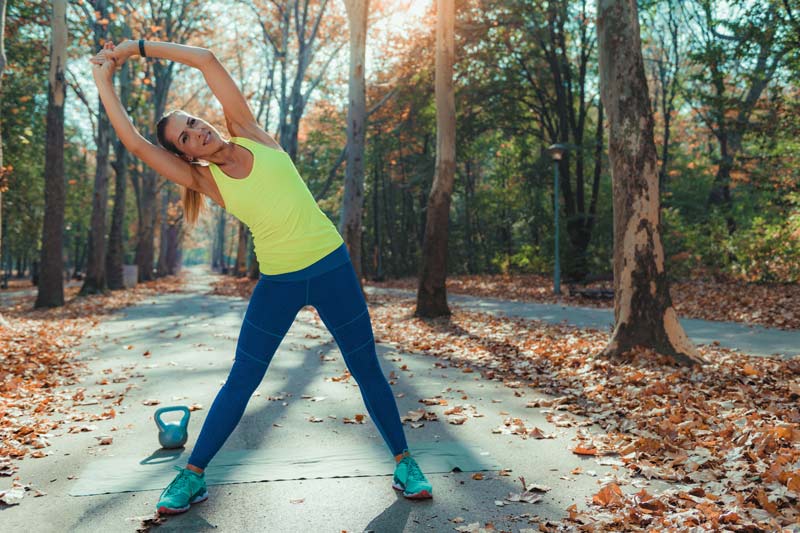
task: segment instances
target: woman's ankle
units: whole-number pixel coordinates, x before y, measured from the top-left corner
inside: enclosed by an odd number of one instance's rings
[[[404,450],[401,454],[399,454],[394,457],[396,462],[397,463],[398,463],[406,456],[410,456],[410,452],[408,450]]]
[[[204,471],[204,469],[200,468],[190,464],[188,464],[187,463],[186,468],[199,474],[202,474]]]

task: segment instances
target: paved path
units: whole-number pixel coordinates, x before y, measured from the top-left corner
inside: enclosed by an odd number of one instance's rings
[[[778,354],[788,358],[800,356],[800,330],[783,330],[749,325],[737,322],[723,322],[681,318],[680,321],[691,340],[697,344],[710,344],[717,340],[721,346],[739,350],[745,353],[758,356]],[[611,331],[614,323],[613,310],[561,305],[514,301],[449,293],[447,300],[466,310],[486,312],[496,315],[514,316],[545,321],[551,323],[568,323],[576,326]],[[415,298],[415,291],[410,290],[367,287],[365,292],[377,294],[381,292]]]
[[[571,453],[576,428],[558,428],[546,421],[547,409],[526,408],[526,403],[541,396],[531,389],[512,389],[456,368],[434,366],[438,358],[401,353],[383,342],[377,348],[384,372],[398,375],[393,387],[401,414],[420,407],[419,399],[441,395],[450,406],[426,407],[440,416],[417,430],[405,425],[409,445],[453,441],[478,446],[503,467],[513,470],[508,477],[485,471],[483,480],[473,480],[470,471],[429,474],[436,495],[433,501],[409,502],[390,488],[391,475],[222,484],[209,486],[210,499],[167,521],[160,531],[280,532],[454,532],[452,518],[461,517],[465,524],[492,522],[497,530],[514,531],[537,526],[509,518],[526,512],[557,520],[573,502],[582,508],[609,472],[625,478],[626,472]],[[189,443],[176,462],[185,464],[211,402],[228,374],[247,300],[206,294],[213,276],[191,268],[188,292],[156,296],[116,313],[94,328],[78,348],[90,371],[77,385],[61,391],[72,396],[77,387],[86,387],[85,399],[129,388],[113,420],[69,422],[53,433],[48,458],[20,460],[19,479],[48,494],[35,499],[29,491],[20,505],[0,509],[1,530],[11,532],[58,532],[135,531],[142,517],[152,515],[160,490],[145,490],[77,497],[69,494],[79,480],[88,478],[89,466],[112,457],[138,465],[158,455],[157,433],[152,417],[155,407],[143,405],[142,400],[156,398],[164,405],[201,403],[204,408],[191,414]],[[376,428],[369,419],[362,425],[342,424],[343,417],[366,412],[355,383],[325,380],[346,370],[336,345],[310,307],[302,310],[278,351],[265,378],[223,450],[268,452],[293,446],[298,460],[323,449],[333,457],[355,445],[371,444],[388,455]],[[539,504],[513,503],[500,507],[494,502],[522,489],[517,477],[552,487]],[[528,428],[537,427],[557,438],[538,440],[492,433],[508,417],[520,417]],[[459,426],[445,422],[444,409],[458,404],[472,404],[480,415]],[[114,399],[101,399],[99,404],[78,407],[81,412],[100,413]],[[173,477],[170,464],[153,465],[153,475]],[[93,432],[67,433],[68,427],[95,424]],[[113,435],[113,444],[101,446],[96,436]],[[292,392],[283,402],[267,400],[283,391]],[[645,481],[636,479],[637,486],[624,485],[626,491],[636,492]],[[10,477],[1,477],[0,490],[11,487]],[[108,470],[109,477],[126,472],[122,467]],[[311,415],[325,419],[321,424],[307,421]],[[321,402],[304,399],[300,396],[326,397]],[[584,474],[569,474],[580,465]],[[95,383],[102,378],[109,378],[106,386]]]

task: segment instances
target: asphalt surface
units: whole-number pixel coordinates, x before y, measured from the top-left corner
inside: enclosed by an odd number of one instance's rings
[[[384,373],[397,375],[393,388],[401,415],[423,406],[418,400],[441,395],[449,406],[426,406],[440,417],[417,428],[404,425],[411,452],[416,444],[455,441],[477,445],[511,474],[507,477],[489,470],[477,481],[471,472],[429,473],[435,499],[409,502],[391,488],[391,475],[221,484],[209,486],[210,499],[193,506],[189,512],[169,518],[159,531],[378,532],[444,532],[473,523],[492,523],[497,531],[539,529],[524,516],[560,520],[574,502],[582,509],[604,482],[615,476],[627,481],[623,489],[634,493],[644,486],[659,487],[601,459],[581,457],[571,452],[578,427],[557,427],[547,421],[548,408],[526,408],[527,403],[544,396],[531,389],[514,389],[447,365],[434,357],[402,353],[386,342],[376,345]],[[160,406],[199,403],[204,407],[191,415],[189,440],[178,458],[185,464],[211,402],[228,374],[247,300],[207,294],[214,275],[193,267],[186,292],[159,295],[111,315],[89,333],[77,350],[89,369],[79,384],[56,392],[71,395],[84,386],[87,401],[104,393],[127,391],[114,419],[71,422],[53,432],[47,458],[20,460],[19,479],[48,494],[37,498],[29,491],[18,506],[0,506],[0,524],[3,532],[134,532],[144,518],[152,516],[161,490],[143,490],[75,497],[69,494],[93,461],[113,456],[132,465],[151,460],[161,453],[152,413]],[[323,449],[332,455],[350,445],[370,443],[389,454],[374,424],[342,424],[342,418],[366,412],[354,381],[334,382],[328,378],[341,375],[346,368],[335,343],[310,306],[301,310],[276,355],[263,381],[223,451],[295,448],[297,460]],[[588,310],[544,309],[540,306],[452,295],[452,302],[490,312],[522,313],[545,312],[537,318],[559,320],[563,317],[593,316]],[[528,428],[537,427],[556,438],[535,439],[491,432],[510,417],[520,417]],[[538,503],[509,503],[498,505],[510,493],[521,493],[519,478],[551,488]],[[479,415],[460,425],[449,424],[443,413],[448,407],[470,404]],[[99,413],[114,400],[100,399],[98,404],[78,407],[84,413]],[[153,474],[169,479],[175,474],[168,464],[153,464]],[[70,426],[96,425],[91,431],[68,433]],[[267,397],[289,391],[284,404]],[[11,478],[2,477],[0,490],[11,488]],[[101,436],[113,436],[113,444],[99,445]],[[143,405],[148,398],[161,400],[159,405]],[[308,422],[309,415],[326,419],[321,423]],[[321,401],[303,400],[302,395],[326,398]],[[578,466],[583,473],[570,474]],[[105,377],[109,384],[95,383]]]
[[[784,330],[751,325],[737,322],[712,321],[684,318],[678,318],[689,338],[697,345],[711,344],[717,340],[720,346],[738,350],[747,354],[760,356],[771,355],[780,355],[786,357],[800,356],[800,330]],[[511,316],[544,321],[550,323],[565,323],[584,328],[591,328],[609,331],[613,329],[614,322],[613,309],[606,309],[515,301],[448,293],[448,301],[466,310],[483,312],[499,316]],[[414,297],[415,292],[410,290],[370,287],[365,288],[367,293],[377,294],[382,292],[407,297]]]

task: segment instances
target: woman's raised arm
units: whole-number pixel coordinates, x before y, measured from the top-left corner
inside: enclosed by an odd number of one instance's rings
[[[113,82],[113,74],[117,65],[108,53],[111,49],[107,48],[92,59],[94,79],[101,99],[112,126],[127,150],[141,159],[158,173],[168,179],[178,184],[191,189],[199,190],[198,178],[192,165],[164,149],[151,143],[138,132],[128,116],[114,89]]]
[[[227,70],[210,50],[204,48],[159,41],[143,41],[141,45],[146,57],[161,58],[172,60],[194,67],[201,71],[209,87],[221,105],[231,134],[236,136],[238,132],[250,130],[254,127],[260,129],[246,99]],[[119,64],[132,55],[141,55],[139,41],[126,40],[118,44],[113,52]]]

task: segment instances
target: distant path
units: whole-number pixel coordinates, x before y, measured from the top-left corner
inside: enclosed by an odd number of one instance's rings
[[[738,350],[751,355],[761,356],[777,354],[788,358],[800,356],[800,332],[746,325],[738,322],[709,321],[696,319],[681,318],[680,321],[691,340],[697,344],[710,344],[717,340],[721,346]],[[613,310],[571,306],[514,301],[449,293],[447,300],[466,310],[545,321],[551,323],[566,323],[580,327],[607,330],[613,326]],[[364,289],[369,294],[391,294],[411,298],[415,298],[415,290],[383,288],[368,286]]]
[[[38,289],[34,286],[28,287],[10,289],[4,289],[0,290],[0,308],[15,305],[20,299],[32,296],[36,296]],[[64,288],[68,288],[82,285],[83,281],[70,279],[69,281],[65,281]]]

